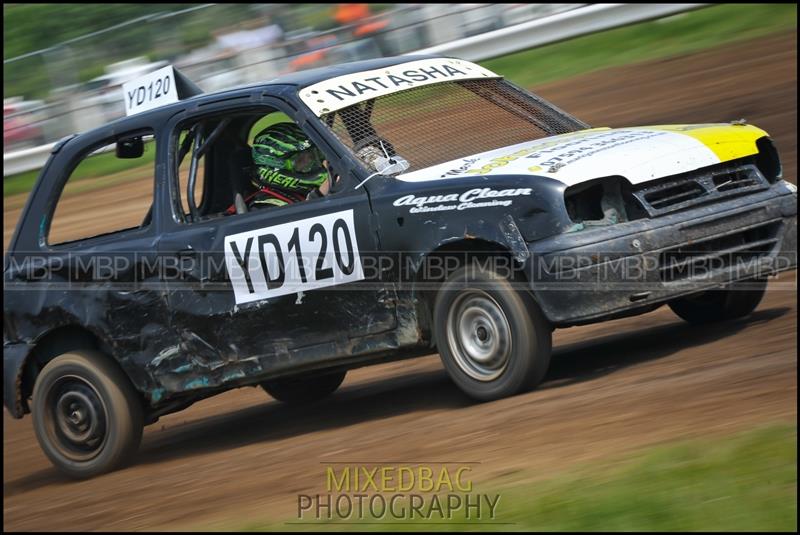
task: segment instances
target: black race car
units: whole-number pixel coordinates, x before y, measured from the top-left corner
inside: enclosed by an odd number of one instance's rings
[[[268,82],[206,95],[171,67],[124,89],[129,117],[57,143],[30,196],[4,260],[4,404],[16,419],[31,411],[39,444],[55,465],[74,477],[88,477],[119,465],[138,447],[143,426],[206,397],[240,386],[259,385],[280,401],[311,402],[335,391],[351,368],[438,351],[449,374],[462,390],[478,400],[493,400],[535,387],[549,367],[552,329],[648,312],[666,303],[690,323],[722,320],[750,314],[763,296],[767,275],[796,267],[796,187],[782,179],[778,154],[766,132],[744,123],[595,129],[476,64],[449,58],[408,56],[347,64],[293,74]],[[294,121],[323,153],[337,179],[327,195],[278,207],[249,209],[252,132],[270,121]],[[116,213],[130,209],[137,194],[148,193],[149,210],[138,225],[108,232],[104,216],[85,224],[79,237],[57,233],[53,225],[69,177],[89,155],[112,147],[120,159],[153,156],[154,180],[109,200]]]

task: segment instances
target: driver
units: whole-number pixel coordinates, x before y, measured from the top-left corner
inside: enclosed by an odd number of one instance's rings
[[[257,189],[244,199],[248,209],[272,206],[282,206],[326,195],[331,187],[330,172],[322,154],[312,143],[303,131],[294,123],[284,122],[269,126],[255,136],[252,148],[252,156],[255,166],[250,183]],[[227,212],[235,214],[235,207],[230,207]]]

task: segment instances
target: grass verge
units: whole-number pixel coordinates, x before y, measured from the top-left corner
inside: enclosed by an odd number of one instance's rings
[[[427,523],[410,521],[402,525],[365,518],[369,524],[331,522],[303,525],[293,519],[287,523],[239,523],[234,529],[251,531],[294,530],[400,530],[409,531],[424,530],[601,531],[797,531],[797,428],[793,425],[777,424],[728,437],[694,440],[648,448],[630,458],[584,464],[552,479],[532,484],[509,486],[476,482],[474,492],[501,495],[495,520],[471,525],[465,515],[456,513],[451,522]]]

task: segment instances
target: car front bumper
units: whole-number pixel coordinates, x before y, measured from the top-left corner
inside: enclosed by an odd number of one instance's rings
[[[795,268],[797,264],[797,195],[780,183],[760,194],[746,196],[653,219],[646,219],[564,234],[529,244],[530,256],[525,267],[534,295],[547,318],[557,327],[595,322],[648,311],[674,298],[722,286],[730,282],[764,276]]]

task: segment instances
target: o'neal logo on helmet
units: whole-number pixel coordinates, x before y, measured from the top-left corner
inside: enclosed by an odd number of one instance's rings
[[[257,170],[262,183],[266,183],[285,188],[294,189],[301,185],[298,179],[288,176],[270,168],[261,167]]]
[[[307,191],[319,187],[328,177],[327,172],[320,173],[306,178],[298,178],[291,176],[270,168],[262,167],[258,169],[258,181],[263,185],[272,185],[284,188]],[[257,186],[260,184],[253,184]]]

